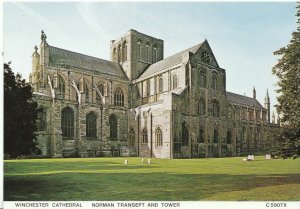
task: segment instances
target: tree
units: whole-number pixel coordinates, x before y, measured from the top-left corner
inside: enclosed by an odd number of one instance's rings
[[[4,64],[4,153],[9,155],[10,157],[15,158],[22,155],[28,155],[38,151],[36,147],[37,143],[36,142],[35,132],[37,131],[37,127],[36,122],[40,109],[38,107],[37,103],[32,100],[32,91],[31,86],[22,79],[20,74],[15,75],[8,64]]]
[[[281,116],[281,120],[282,126],[279,130],[275,131],[274,135],[275,139],[274,152],[281,155],[283,157],[289,157],[300,154],[300,3],[298,2],[296,7],[297,9],[296,15],[297,19],[297,30],[292,33],[292,38],[290,42],[287,46],[280,49],[274,52],[274,55],[277,55],[281,56],[277,63],[273,68],[272,72],[279,78],[277,93],[279,93],[278,100],[278,104],[276,105],[277,111]]]

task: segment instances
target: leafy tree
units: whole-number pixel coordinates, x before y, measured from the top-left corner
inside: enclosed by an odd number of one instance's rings
[[[282,126],[280,130],[275,131],[275,139],[274,152],[278,154],[283,158],[292,156],[300,154],[300,3],[298,2],[296,7],[297,9],[296,16],[298,20],[297,23],[297,30],[292,33],[292,38],[290,42],[287,46],[280,49],[274,52],[274,55],[278,55],[281,56],[277,63],[273,68],[272,72],[280,79],[278,83],[279,89],[276,91],[279,93],[278,100],[278,104],[276,107],[278,112],[281,116],[281,120]]]
[[[32,100],[32,91],[31,86],[22,79],[20,74],[15,75],[8,64],[4,64],[4,153],[9,155],[10,157],[15,158],[22,155],[28,155],[38,151],[36,147],[36,142],[35,133],[37,129],[36,121],[40,110],[38,107],[37,103]]]

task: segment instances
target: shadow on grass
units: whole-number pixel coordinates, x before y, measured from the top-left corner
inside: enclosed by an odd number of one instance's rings
[[[208,174],[181,174],[159,173],[115,173],[111,174],[99,173],[69,173],[46,175],[5,176],[4,181],[4,201],[39,201],[62,200],[60,201],[73,200],[81,201],[96,200],[101,201],[106,200],[110,201],[115,200],[176,200],[203,200],[220,193],[236,191],[246,191],[260,187],[295,184],[300,184],[300,176],[295,174],[249,175]]]
[[[5,165],[4,170],[5,175],[9,176],[12,175],[43,175],[47,174],[70,173],[89,173],[89,171],[93,171],[90,173],[98,173],[104,170],[121,170],[147,169],[151,169],[155,168],[155,164],[149,165],[145,164],[133,164],[125,165],[121,162],[104,162],[82,163],[77,163],[79,162],[74,163],[75,166],[72,165],[72,163],[66,165],[66,163],[55,163],[55,168],[52,163],[31,163],[27,165],[25,161],[21,163],[18,163],[18,167],[13,164],[9,164]]]

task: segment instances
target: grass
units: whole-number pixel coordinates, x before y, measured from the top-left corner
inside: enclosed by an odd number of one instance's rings
[[[124,158],[74,158],[52,159],[10,160],[4,161],[4,200],[20,201],[24,200],[28,201],[75,200],[83,201],[94,200],[154,200],[158,201],[163,200],[245,200],[280,200],[284,201],[293,200],[300,200],[300,160],[265,160],[261,157],[257,157],[255,162],[242,162],[240,157],[234,158],[181,159],[176,160],[160,159],[152,159],[153,164],[149,165],[141,162],[141,158],[128,158],[129,165],[124,165]]]

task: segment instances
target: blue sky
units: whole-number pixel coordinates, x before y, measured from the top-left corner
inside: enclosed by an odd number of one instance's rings
[[[13,71],[20,72],[26,80],[31,70],[31,56],[33,52],[33,47],[40,44],[40,33],[42,29],[46,32],[48,43],[54,46],[109,60],[109,41],[115,39],[127,32],[131,28],[164,40],[165,50],[165,57],[169,56],[199,43],[207,39],[220,66],[226,70],[227,76],[227,91],[252,96],[252,88],[256,86],[257,98],[262,104],[268,87],[272,106],[276,101],[276,77],[272,75],[271,70],[278,58],[273,55],[274,51],[288,44],[291,38],[291,33],[296,30],[296,2],[261,3],[263,2],[234,3],[222,2],[192,2],[188,3],[178,2],[174,3],[152,2],[132,2],[122,3],[118,2],[68,3],[43,3],[5,2],[4,7],[4,24],[3,28],[4,42],[4,62],[12,61]]]

